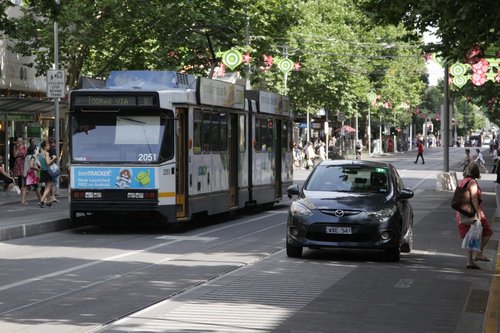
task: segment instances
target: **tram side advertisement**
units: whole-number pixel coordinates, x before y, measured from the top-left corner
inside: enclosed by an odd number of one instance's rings
[[[71,180],[72,188],[77,189],[153,189],[157,188],[155,172],[155,168],[149,167],[71,167]]]

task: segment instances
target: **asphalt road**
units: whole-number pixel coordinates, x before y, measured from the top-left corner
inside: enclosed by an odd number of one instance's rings
[[[377,252],[330,250],[305,250],[302,259],[287,258],[284,250],[287,200],[269,210],[234,215],[226,218],[217,218],[179,233],[167,233],[163,230],[133,228],[107,231],[91,226],[0,242],[0,332],[320,332],[482,332],[485,324],[485,311],[496,262],[481,263],[482,271],[467,270],[449,203],[451,192],[436,191],[436,174],[442,170],[442,153],[430,149],[425,152],[426,165],[414,165],[414,154],[388,156],[398,169],[407,187],[413,188],[416,194],[412,200],[415,216],[415,251],[403,255],[399,263],[385,262],[383,254]],[[494,210],[493,175],[485,175],[480,183],[484,189],[487,215],[492,217]],[[496,257],[498,239],[494,237],[485,254],[492,258]],[[307,175],[307,171],[298,171],[295,178],[300,184]],[[452,167],[462,155],[452,156]]]

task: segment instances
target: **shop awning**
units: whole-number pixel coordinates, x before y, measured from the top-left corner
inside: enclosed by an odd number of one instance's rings
[[[51,113],[50,116],[53,116],[54,108],[55,108],[53,100],[22,97],[0,97],[0,121],[6,118],[9,120],[22,120],[21,118],[32,116],[39,114],[44,114]],[[67,103],[60,102],[60,115],[62,116],[67,110]]]
[[[43,113],[52,111],[54,108],[54,102],[49,100],[43,100],[31,98],[9,97],[0,97],[0,113]]]
[[[339,130],[343,129],[343,131],[348,133],[352,133],[356,132],[356,129],[348,125],[344,125],[343,127],[336,130],[337,131],[341,131]]]

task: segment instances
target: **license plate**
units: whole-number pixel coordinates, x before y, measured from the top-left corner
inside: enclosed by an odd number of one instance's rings
[[[350,227],[333,227],[327,226],[326,229],[326,233],[329,234],[352,234],[352,231]]]

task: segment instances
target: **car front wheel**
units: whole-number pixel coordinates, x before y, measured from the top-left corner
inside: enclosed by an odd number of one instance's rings
[[[288,257],[291,257],[296,258],[301,257],[303,249],[301,246],[295,246],[287,242],[286,245],[286,253]]]

